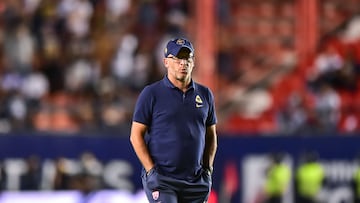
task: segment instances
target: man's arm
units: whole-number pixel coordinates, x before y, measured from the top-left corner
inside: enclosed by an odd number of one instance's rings
[[[141,123],[133,121],[131,129],[130,141],[138,158],[147,172],[148,172],[154,167],[154,163],[151,157],[147,147],[145,143],[144,137],[147,130],[147,126]]]
[[[210,126],[206,128],[205,144],[205,148],[203,158],[203,167],[208,168],[212,173],[214,160],[217,148],[217,139],[216,126],[215,124]]]

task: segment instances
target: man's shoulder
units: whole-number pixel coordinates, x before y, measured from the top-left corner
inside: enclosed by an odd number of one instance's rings
[[[145,86],[140,93],[139,96],[138,102],[141,103],[146,103],[151,102],[153,98],[158,97],[159,93],[159,92],[163,92],[161,91],[163,84],[162,86],[161,81],[158,81],[151,83]]]
[[[144,87],[143,91],[148,91],[157,90],[157,89],[162,87],[163,85],[164,87],[162,80],[157,80],[159,81],[156,81],[147,85]]]
[[[206,93],[211,92],[211,90],[206,86],[202,84],[195,82],[194,81],[195,89],[197,89],[199,91]]]

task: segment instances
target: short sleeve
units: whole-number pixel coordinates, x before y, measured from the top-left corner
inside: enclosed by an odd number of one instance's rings
[[[140,93],[136,103],[133,115],[133,121],[135,121],[144,124],[148,126],[151,124],[152,112],[152,104],[153,98],[151,92],[151,90],[148,85],[147,87],[145,87],[141,93]]]
[[[215,124],[217,123],[217,119],[216,114],[214,98],[213,94],[209,88],[208,90],[208,95],[209,109],[208,116],[206,122],[206,126],[210,126]]]

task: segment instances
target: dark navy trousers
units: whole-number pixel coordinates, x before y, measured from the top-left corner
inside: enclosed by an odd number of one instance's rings
[[[207,202],[210,193],[212,182],[211,178],[211,174],[206,170],[202,170],[200,174],[193,180],[190,181],[177,179],[160,174],[158,170],[155,168],[150,170],[149,174],[147,176],[145,170],[143,170],[141,175],[143,187],[145,191],[147,197],[150,203],[202,203]]]

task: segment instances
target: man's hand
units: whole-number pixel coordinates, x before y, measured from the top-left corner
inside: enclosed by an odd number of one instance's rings
[[[206,166],[208,167],[204,167],[204,169],[210,174],[208,175],[212,175],[213,171],[213,167],[211,166]]]

